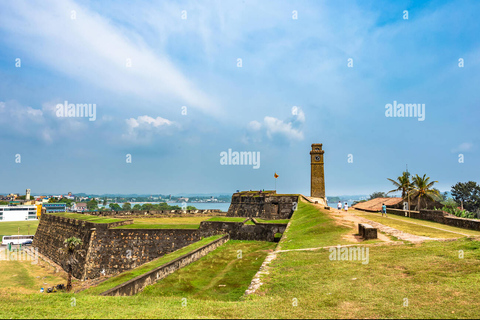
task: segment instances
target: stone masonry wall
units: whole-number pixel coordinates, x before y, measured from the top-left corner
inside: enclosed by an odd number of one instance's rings
[[[287,224],[275,224],[257,223],[253,225],[244,224],[248,219],[243,222],[225,222],[205,221],[201,222],[199,229],[148,229],[112,228],[124,224],[130,224],[133,220],[128,220],[107,224],[94,223],[47,214],[41,216],[40,223],[34,238],[33,247],[37,247],[39,252],[61,266],[65,255],[61,249],[64,248],[64,240],[73,236],[81,239],[83,243],[78,249],[76,256],[78,262],[74,268],[72,273],[75,278],[84,280],[97,278],[102,275],[113,275],[136,267],[171,252],[198,241],[202,238],[218,234],[228,234],[231,239],[240,240],[275,241],[275,234],[284,232]]]
[[[277,195],[275,191],[270,191],[266,192],[242,192],[234,193],[232,197],[231,204],[228,211],[227,216],[232,217],[256,217],[268,220],[283,219],[289,219],[293,214],[295,203],[298,203],[298,195]]]
[[[89,250],[92,231],[99,224],[47,214],[42,214],[33,242],[32,247],[38,248],[39,253],[43,254],[56,263],[63,266],[65,255],[63,251],[65,238],[76,237],[82,240],[82,245],[78,247],[77,253],[75,257],[78,261],[77,265],[73,268],[72,273],[74,277],[81,278],[85,271],[86,258]],[[121,224],[130,224],[132,221],[126,220]],[[104,224],[103,227],[107,228],[111,224]],[[116,226],[120,223],[114,223],[110,226]]]
[[[420,210],[420,212],[416,211],[404,211],[405,210],[387,208],[387,213],[404,216],[406,212],[409,213],[411,218],[427,220],[432,221],[443,224],[457,227],[467,229],[480,231],[480,219],[467,219],[453,216],[443,212],[439,210]]]
[[[232,222],[210,221],[201,221],[200,230],[207,234],[221,233],[225,233],[229,234],[231,239],[236,240],[244,240],[267,241],[273,242],[276,233],[282,233],[285,231],[287,224],[261,224],[249,225],[243,224],[250,219],[247,219],[243,222]]]
[[[207,232],[197,229],[110,229],[97,227],[92,236],[91,246],[86,264],[86,268],[85,278],[91,279],[96,278],[103,274],[107,275],[119,273],[136,267],[195,242],[204,237],[216,234],[214,230]]]

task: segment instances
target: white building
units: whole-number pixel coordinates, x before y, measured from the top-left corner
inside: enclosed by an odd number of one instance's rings
[[[37,218],[37,207],[34,205],[25,205],[21,206],[0,206],[0,221],[15,221],[36,220]]]

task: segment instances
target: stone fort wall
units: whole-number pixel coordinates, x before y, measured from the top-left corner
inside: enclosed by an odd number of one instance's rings
[[[389,208],[387,206],[387,213],[392,214],[404,216],[408,216],[408,215],[412,218],[432,221],[435,222],[451,226],[467,229],[473,230],[480,231],[480,219],[469,219],[457,217],[444,212],[440,210],[431,210],[409,211],[402,210]]]
[[[228,211],[227,216],[232,217],[254,217],[267,220],[284,219],[289,219],[292,215],[297,204],[299,195],[292,195],[276,194],[276,191],[245,191],[234,193],[232,196],[231,204]]]
[[[38,252],[62,266],[66,254],[60,249],[64,248],[64,240],[73,236],[81,239],[83,243],[78,249],[75,257],[78,261],[71,273],[76,279],[93,279],[105,275],[113,275],[137,267],[154,259],[198,241],[202,238],[218,234],[227,234],[234,240],[274,241],[275,233],[283,233],[287,224],[268,224],[246,225],[242,222],[225,222],[203,221],[198,229],[149,229],[113,228],[126,224],[132,224],[132,220],[106,224],[95,223],[61,217],[50,214],[43,214],[33,241],[33,247],[38,248]]]

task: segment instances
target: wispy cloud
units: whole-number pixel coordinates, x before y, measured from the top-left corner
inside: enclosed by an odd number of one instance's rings
[[[462,152],[466,152],[471,151],[474,145],[472,143],[468,142],[464,142],[459,145],[451,150],[452,153]]]
[[[60,1],[51,0],[39,1],[20,1],[4,2],[0,15],[0,28],[5,29],[12,35],[9,39],[12,46],[23,49],[23,56],[35,59],[57,72],[76,80],[84,81],[117,93],[126,93],[152,100],[173,101],[181,105],[187,105],[210,113],[218,111],[218,106],[209,95],[202,91],[177,68],[166,54],[154,52],[148,45],[143,42],[141,36],[129,33],[131,38],[127,37],[118,26],[106,18],[70,0]]]

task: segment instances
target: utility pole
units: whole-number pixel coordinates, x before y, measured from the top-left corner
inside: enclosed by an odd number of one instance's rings
[[[410,205],[410,194],[409,181],[410,183],[408,169],[408,164],[406,164],[406,169],[408,181],[407,186],[407,193],[408,209],[407,207],[408,211],[408,215],[410,218],[410,210],[411,212]]]

